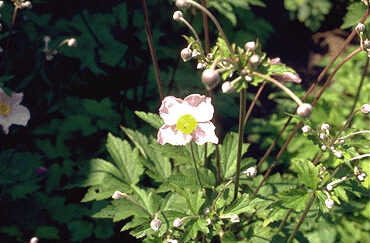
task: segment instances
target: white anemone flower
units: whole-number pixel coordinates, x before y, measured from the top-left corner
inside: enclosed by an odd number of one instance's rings
[[[13,92],[10,98],[0,87],[0,124],[2,127],[4,133],[7,134],[9,133],[9,128],[12,124],[26,126],[30,118],[30,113],[28,109],[24,106],[20,104],[23,98],[23,93],[17,93]]]

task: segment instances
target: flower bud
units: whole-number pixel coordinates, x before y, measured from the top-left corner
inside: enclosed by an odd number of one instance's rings
[[[369,104],[365,104],[361,106],[361,112],[364,114],[368,114],[370,111],[370,105]]]
[[[364,32],[365,30],[365,25],[361,23],[360,23],[358,24],[357,24],[356,28],[355,28],[357,32]]]
[[[183,223],[184,222],[183,219],[179,218],[176,218],[173,222],[173,227],[177,228],[181,227],[181,226]]]
[[[165,240],[169,243],[178,243],[178,240],[174,239],[167,239]]]
[[[228,93],[226,94],[231,93],[232,93],[234,89],[232,83],[228,81],[227,81],[223,83],[222,86],[222,92],[224,93]]]
[[[112,196],[113,199],[116,200],[117,200],[125,196],[126,194],[123,193],[119,191],[115,191]]]
[[[328,130],[330,126],[329,125],[329,124],[324,123],[323,125],[322,123],[320,130],[321,128],[321,132],[322,131]]]
[[[175,3],[178,8],[181,8],[186,9],[190,7],[190,6],[189,2],[188,4],[186,0],[176,0],[176,3]]]
[[[232,215],[230,218],[230,220],[232,223],[236,223],[240,222],[240,220],[239,216],[235,214],[236,215]]]
[[[192,56],[192,50],[189,48],[184,48],[183,50],[182,48],[180,55],[184,62],[186,62],[190,60],[191,60]]]
[[[324,133],[320,133],[319,137],[320,137],[321,140],[325,140],[326,136],[326,134]]]
[[[244,47],[246,51],[254,51],[256,47],[256,43],[254,41],[250,41],[250,42],[245,43],[245,46]]]
[[[367,7],[369,3],[368,0],[361,0]]]
[[[72,38],[68,40],[67,45],[70,47],[76,47],[77,46],[77,42],[75,38]]]
[[[210,225],[212,222],[213,221],[209,218],[206,219],[208,225]]]
[[[321,150],[325,151],[327,148],[325,145],[322,145],[321,148]]]
[[[205,86],[207,90],[211,90],[217,86],[221,79],[219,73],[216,71],[212,69],[207,69],[203,71],[202,76],[202,82]]]
[[[370,42],[367,38],[365,41],[364,39],[363,45],[364,43],[364,47],[366,50],[370,49]]]
[[[32,8],[32,3],[30,1],[26,1],[26,2],[21,3],[21,7],[24,8]]]
[[[156,217],[151,221],[150,226],[154,231],[160,230],[159,229],[161,226],[161,221]]]
[[[353,171],[355,176],[356,176],[360,175],[362,171],[361,172],[361,168],[356,166],[355,168],[354,166],[354,171]]]
[[[3,8],[4,6],[4,1],[0,1],[0,8]]]
[[[330,198],[329,198],[325,200],[325,206],[329,209],[331,209],[334,205],[334,201]]]
[[[252,63],[254,65],[259,63],[260,61],[260,56],[256,54],[253,54],[250,58],[251,65]]]
[[[181,20],[179,19],[183,17],[183,13],[180,11],[175,11],[173,15],[173,19],[176,21],[177,21]]]
[[[48,36],[44,36],[43,41],[44,39],[45,44],[46,43],[50,42],[51,38]]]
[[[207,206],[205,209],[204,207],[203,214],[205,214],[206,215],[210,213],[210,210]]]
[[[199,53],[196,49],[193,49],[192,54],[192,58],[196,58],[200,55],[200,51]]]
[[[302,117],[305,117],[306,118],[310,116],[312,112],[312,107],[311,105],[307,103],[304,103],[300,105],[297,110],[297,114]]]
[[[244,76],[245,81],[250,82],[254,79],[250,76],[248,75],[247,75]]]
[[[342,158],[342,151],[334,151],[334,155],[338,158]]]
[[[206,68],[207,64],[204,62],[199,62],[197,65],[197,69],[201,70]]]
[[[302,80],[297,73],[287,72],[282,73],[284,74],[278,75],[273,75],[276,76],[278,80],[284,82],[288,82],[297,83],[297,84],[301,83]]]
[[[306,125],[302,127],[302,131],[303,133],[307,133],[311,131],[311,127],[307,125]]]
[[[331,184],[328,184],[326,187],[326,188],[328,191],[332,191],[333,187]]]
[[[29,242],[30,243],[38,243],[38,238],[36,237],[32,237]]]
[[[249,177],[251,178],[256,176],[257,172],[257,168],[255,167],[250,167],[244,172],[242,173],[245,174]]]
[[[281,61],[279,57],[271,59],[269,63],[270,65],[274,65],[281,64]]]
[[[214,54],[212,53],[208,53],[207,56],[208,59],[213,60],[214,56]]]
[[[360,182],[362,182],[366,179],[367,175],[366,172],[360,172],[362,173],[358,175],[357,178]]]

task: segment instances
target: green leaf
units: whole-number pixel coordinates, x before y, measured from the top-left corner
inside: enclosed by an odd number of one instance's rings
[[[349,28],[357,25],[359,21],[363,15],[366,11],[367,8],[363,3],[359,2],[354,2],[347,7],[347,12],[343,19],[343,23],[340,28],[343,29]],[[365,22],[365,23],[369,23],[370,21],[368,17],[367,19]]]
[[[343,201],[348,203],[349,201],[349,200],[348,196],[346,192],[343,188],[344,187],[339,186],[335,186],[337,187],[334,187],[334,192],[336,195],[337,196],[343,200]]]
[[[278,196],[281,200],[281,202],[282,206],[293,209],[294,210],[300,211],[304,209],[310,196],[310,193],[308,193],[304,190],[300,189],[291,189],[291,190],[279,193],[278,192]]]
[[[198,233],[198,232],[202,232],[206,234],[210,233],[209,232],[208,225],[207,221],[203,218],[198,218],[200,219],[193,219],[189,221],[186,225],[185,231],[181,236],[181,240],[182,238],[183,242],[190,242],[190,239],[194,239],[193,240],[197,237]]]
[[[35,229],[35,234],[38,238],[45,239],[60,239],[59,236],[59,231],[56,227],[50,226],[40,226]]]
[[[163,145],[161,145],[161,150],[159,151],[162,155],[163,156],[174,159],[175,161],[174,160],[175,165],[179,165],[185,163],[192,163],[192,159],[189,150],[187,150],[185,146],[175,146],[167,144]]]
[[[79,220],[75,220],[68,224],[68,228],[71,232],[72,234],[71,241],[74,242],[81,242],[86,239],[90,237],[92,234],[93,226],[94,225],[90,222]]]
[[[22,233],[17,226],[5,226],[0,228],[0,233],[1,233],[11,236],[22,236]]]
[[[248,194],[242,194],[242,195],[238,197],[236,201],[235,201],[228,207],[226,209],[223,213],[225,215],[231,215],[229,216],[236,214],[245,213],[249,214],[254,212],[255,210],[253,206],[253,205],[250,204],[251,201]]]
[[[319,166],[314,166],[311,162],[307,160],[297,159],[293,159],[292,162],[293,163],[295,167],[295,171],[297,171],[299,181],[312,189],[316,189],[319,182]]]
[[[152,113],[147,113],[140,111],[135,111],[135,114],[143,120],[148,123],[153,127],[156,129],[159,129],[164,123],[162,119],[161,119],[159,115]]]
[[[234,133],[231,133],[227,134],[222,144],[222,145],[219,146],[221,163],[221,171],[224,177],[225,178],[229,178],[235,175],[236,167],[237,154],[238,140],[238,134]],[[249,146],[250,145],[244,143],[242,147],[242,156],[247,150]]]
[[[131,149],[130,144],[126,141],[114,136],[109,132],[107,142],[107,148],[115,163],[120,170],[122,174],[121,178],[127,183],[131,185],[135,185],[139,180],[140,176],[143,174],[144,170],[141,164],[142,163],[138,163],[139,155],[137,149]]]
[[[149,148],[148,147],[148,138],[144,135],[138,131],[135,131],[128,128],[125,128],[121,126],[121,128],[130,139],[135,145],[139,150],[143,156],[147,159],[148,157],[147,152]]]

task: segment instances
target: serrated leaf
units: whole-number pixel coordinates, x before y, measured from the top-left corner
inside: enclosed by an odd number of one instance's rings
[[[112,157],[116,165],[119,169],[122,175],[122,180],[131,185],[135,185],[139,181],[139,177],[143,174],[144,170],[142,166],[138,161],[139,155],[137,149],[131,149],[130,144],[126,141],[116,137],[109,133],[107,141],[107,147],[108,151]]]
[[[347,12],[343,19],[343,23],[340,28],[343,29],[349,28],[357,25],[359,21],[365,12],[367,7],[362,3],[360,2],[354,2],[347,7]],[[369,23],[370,21],[368,17],[365,23]]]
[[[159,129],[164,123],[162,119],[159,115],[152,113],[147,113],[140,111],[135,111],[135,114],[143,120],[148,123],[153,127],[157,129]]]
[[[192,239],[194,240],[197,237],[198,233],[198,232],[202,232],[206,234],[210,233],[209,232],[208,225],[207,221],[203,218],[198,218],[200,219],[193,219],[188,222],[185,229],[184,233],[182,234],[182,238],[183,242],[190,242],[191,238]]]
[[[312,189],[316,189],[319,182],[319,176],[318,178],[319,172],[319,166],[314,166],[311,162],[307,160],[293,159],[292,162],[293,163],[298,174],[298,177],[299,181]]]
[[[290,208],[294,210],[300,211],[304,209],[310,196],[310,193],[308,193],[304,190],[300,189],[291,189],[291,190],[279,193],[278,192],[278,196],[281,200],[281,205],[285,207]]]
[[[334,193],[340,198],[344,201],[348,203],[349,201],[349,200],[348,196],[346,192],[343,188],[344,187],[339,186],[335,186],[337,187],[334,187]]]
[[[243,194],[240,196],[228,207],[226,209],[223,213],[225,215],[231,215],[229,216],[236,214],[245,213],[249,214],[254,212],[256,210],[252,207],[254,206],[250,204],[251,201],[248,194]]]

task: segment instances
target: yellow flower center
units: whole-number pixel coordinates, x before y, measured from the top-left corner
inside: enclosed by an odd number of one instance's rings
[[[189,114],[187,114],[182,116],[177,120],[176,127],[179,131],[180,131],[185,134],[190,134],[195,130],[197,126],[197,122],[195,118],[191,115]]]
[[[9,105],[8,104],[4,102],[0,102],[0,115],[4,116],[2,117],[7,117],[7,116],[11,110]]]

